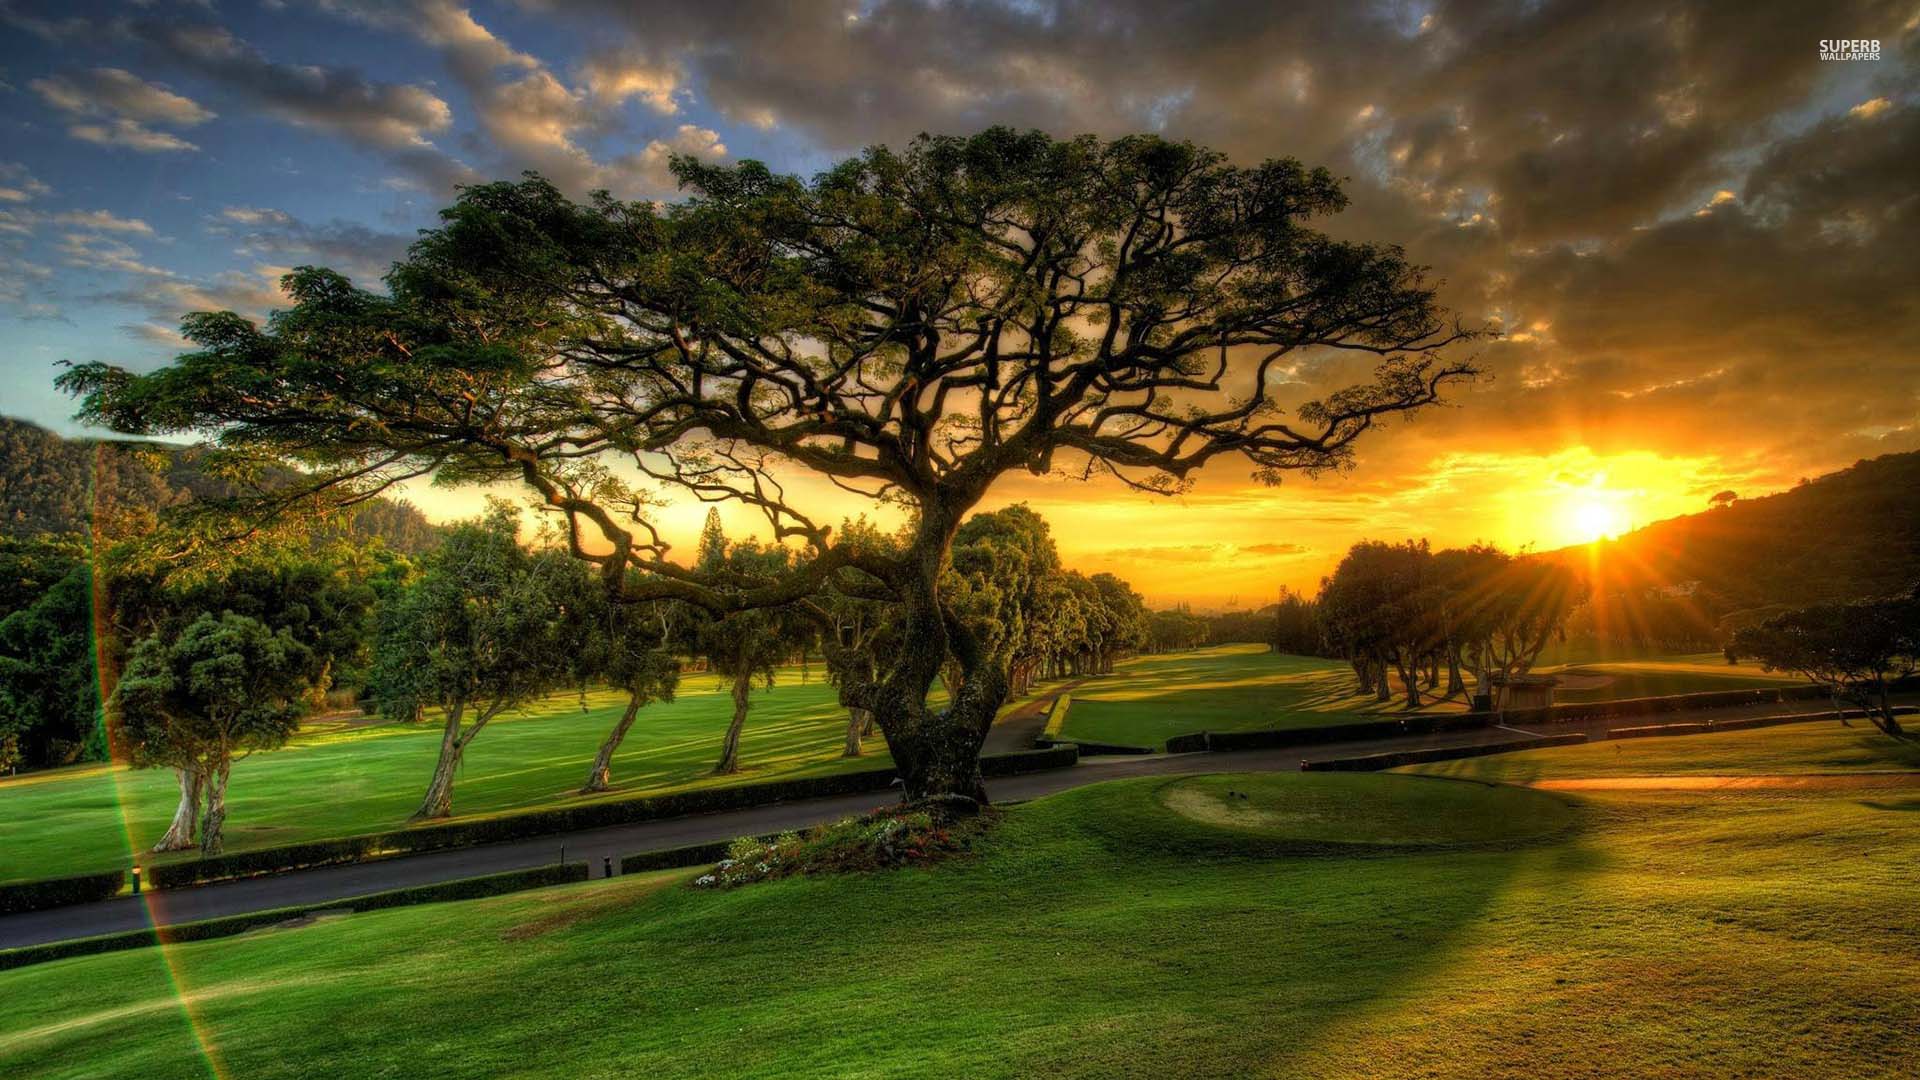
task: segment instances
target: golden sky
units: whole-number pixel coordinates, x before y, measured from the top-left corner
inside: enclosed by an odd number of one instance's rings
[[[1920,6],[1913,0],[1754,0],[1733,10],[1707,0],[1475,3],[1417,0],[1396,3],[1113,0],[1081,4],[883,0],[762,5],[751,18],[712,0],[610,0],[470,6],[460,0],[341,0],[321,5],[153,5],[104,32],[49,5],[0,5],[10,118],[0,181],[0,358],[10,413],[74,431],[51,377],[59,361],[103,359],[147,370],[177,352],[180,315],[210,306],[262,316],[280,301],[272,282],[285,266],[328,264],[370,286],[463,183],[538,171],[577,197],[602,186],[625,198],[674,198],[667,162],[675,151],[808,175],[870,144],[1005,124],[1063,135],[1153,132],[1214,147],[1241,164],[1289,156],[1341,176],[1352,205],[1319,225],[1339,237],[1398,244],[1443,282],[1442,301],[1467,321],[1504,332],[1479,352],[1490,378],[1440,409],[1368,435],[1352,473],[1258,488],[1233,461],[1212,464],[1186,496],[1159,501],[1110,483],[1009,476],[986,505],[1026,500],[1048,517],[1070,565],[1120,573],[1157,602],[1255,606],[1281,585],[1310,589],[1355,539],[1411,537],[1551,548],[1702,508],[1717,490],[1759,495],[1878,454],[1920,449]],[[1364,372],[1329,361],[1302,367],[1303,399],[1358,380]],[[413,489],[410,497],[441,519],[477,509],[478,494]],[[1880,61],[1822,61],[1821,38],[1879,39]],[[819,520],[860,512],[855,499],[795,482]],[[688,548],[705,508],[686,505],[666,514],[667,534]]]

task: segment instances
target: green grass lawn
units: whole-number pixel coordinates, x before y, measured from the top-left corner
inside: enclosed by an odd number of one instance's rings
[[[438,754],[440,726],[432,719],[422,724],[317,725],[280,751],[255,756],[235,765],[229,789],[226,846],[238,850],[396,828],[417,808]],[[756,690],[742,745],[742,772],[732,777],[710,776],[732,706],[715,676],[688,675],[674,703],[646,706],[613,763],[614,797],[728,783],[745,783],[887,764],[884,740],[874,737],[862,758],[843,759],[845,716],[817,666],[803,684],[797,670],[785,671],[772,691]],[[127,865],[129,843],[144,851],[164,832],[178,797],[172,772],[87,766],[30,774],[0,782],[0,881],[48,877]],[[623,696],[597,691],[582,701],[578,695],[561,695],[495,720],[472,742],[455,789],[454,812],[465,818],[576,802],[590,761],[624,705]]]
[[[690,872],[661,873],[477,901],[371,913],[217,941],[60,961],[0,974],[0,1075],[196,1077],[318,1075],[1077,1077],[1264,1076],[1335,1078],[1646,1076],[1911,1077],[1920,1049],[1920,926],[1904,917],[1920,841],[1915,794],[1561,795],[1411,776],[1290,774],[1120,781],[1015,806],[975,855],[930,868],[858,876],[795,878],[720,894],[683,887]]]
[[[1120,665],[1114,675],[1097,678],[1076,689],[1061,737],[1160,749],[1169,737],[1185,733],[1291,729],[1362,721],[1404,714],[1398,694],[1393,702],[1381,704],[1370,695],[1357,694],[1351,669],[1343,662],[1270,653],[1261,646],[1241,644],[1136,658]],[[1616,699],[1764,686],[1798,685],[1799,680],[1763,673],[1752,663],[1730,667],[1718,653],[1569,663],[1564,658],[1539,670],[1568,675],[1569,686],[1556,692],[1558,700],[1571,702]],[[1466,703],[1458,700],[1432,702],[1421,711],[1460,711]]]
[[[1169,736],[1205,730],[1230,731],[1303,727],[1352,722],[1379,708],[1370,695],[1355,694],[1352,670],[1343,663],[1316,658],[1275,654],[1258,645],[1242,644],[1135,658],[1118,665],[1115,674],[1096,678],[1075,689],[1061,737],[1159,748]]]

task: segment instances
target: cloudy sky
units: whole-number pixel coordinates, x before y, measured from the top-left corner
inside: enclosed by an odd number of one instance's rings
[[[1006,122],[1066,134],[1155,131],[1216,146],[1243,162],[1290,155],[1346,176],[1354,205],[1330,229],[1401,244],[1446,281],[1445,300],[1505,334],[1481,352],[1493,379],[1367,445],[1353,474],[1264,490],[1224,461],[1172,507],[1107,486],[1054,478],[1008,481],[992,501],[1030,500],[1052,520],[1070,564],[1125,574],[1158,601],[1257,605],[1280,585],[1311,586],[1354,538],[1414,536],[1552,547],[1702,507],[1717,490],[1760,494],[1864,457],[1920,446],[1920,3],[1242,3],[1031,0],[748,4],[717,0],[234,0],[97,4],[0,1],[0,412],[73,431],[49,378],[63,358],[155,366],[175,349],[178,316],[202,308],[268,311],[286,267],[322,262],[370,284],[460,183],[538,170],[574,191],[672,198],[665,160],[676,151],[809,173],[859,146]],[[1822,60],[1822,39],[1877,39],[1879,60]],[[458,514],[462,499],[419,492],[430,513]]]

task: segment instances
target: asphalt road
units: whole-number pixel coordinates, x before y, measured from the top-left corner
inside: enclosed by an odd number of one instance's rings
[[[848,817],[887,802],[879,793],[774,804],[745,810],[660,820],[452,850],[400,856],[365,863],[292,871],[270,876],[125,896],[105,901],[0,917],[0,948],[10,948],[287,907],[349,900],[358,895],[551,864],[561,860],[588,861],[593,877],[601,877],[605,858],[617,868],[623,855],[800,828]],[[1222,772],[1298,770],[1302,762],[1406,749],[1504,742],[1534,734],[1564,734],[1583,730],[1604,739],[1608,722],[1587,726],[1562,724],[1534,733],[1503,727],[1282,749],[1237,752],[1090,758],[1073,767],[992,780],[987,787],[995,802],[1021,801],[1107,780],[1143,776]],[[1616,719],[1612,726],[1792,713],[1819,714],[1828,711],[1822,702],[1796,703]]]

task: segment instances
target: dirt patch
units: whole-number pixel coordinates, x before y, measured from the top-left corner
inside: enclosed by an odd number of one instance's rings
[[[544,936],[633,905],[668,884],[671,878],[663,877],[639,889],[613,888],[568,904],[553,906],[538,918],[505,929],[501,934],[504,941],[522,941]]]
[[[1529,782],[1526,786],[1549,790],[1582,791],[1625,790],[1844,790],[1920,786],[1920,772],[1867,772],[1847,774],[1710,775],[1634,776],[1541,780]]]

